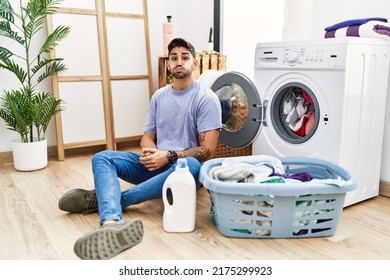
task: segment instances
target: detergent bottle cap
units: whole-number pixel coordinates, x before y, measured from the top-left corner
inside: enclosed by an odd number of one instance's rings
[[[187,161],[185,158],[179,158],[176,163],[176,169],[188,168]]]

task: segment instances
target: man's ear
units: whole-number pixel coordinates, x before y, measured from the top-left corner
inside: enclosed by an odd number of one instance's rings
[[[194,59],[194,64],[195,68],[198,66],[199,62],[197,59]]]
[[[193,70],[194,72],[197,67],[199,63],[197,59],[194,59],[193,64]]]

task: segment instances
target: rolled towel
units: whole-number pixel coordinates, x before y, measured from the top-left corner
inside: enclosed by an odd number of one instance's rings
[[[389,21],[385,18],[377,17],[369,17],[371,18],[354,19],[348,20],[338,23],[335,24],[331,26],[326,27],[325,30],[326,31],[330,31],[339,29],[354,25],[359,25],[364,24],[370,21],[378,21],[387,23]]]
[[[328,31],[325,34],[325,38],[330,38],[351,37],[374,38],[390,39],[390,24],[383,23],[378,21],[372,21],[359,25],[354,25],[334,30]]]

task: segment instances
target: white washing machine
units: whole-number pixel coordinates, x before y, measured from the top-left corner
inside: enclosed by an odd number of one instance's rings
[[[347,194],[345,206],[376,196],[379,192],[380,171],[386,100],[389,72],[390,43],[385,40],[352,37],[314,41],[259,43],[256,48],[254,64],[254,82],[239,72],[213,73],[207,78],[199,78],[205,80],[219,97],[223,111],[224,126],[221,133],[220,141],[231,147],[243,147],[253,142],[253,154],[265,154],[283,157],[288,156],[297,156],[314,157],[334,162],[348,170],[357,181],[358,187],[356,191]]]

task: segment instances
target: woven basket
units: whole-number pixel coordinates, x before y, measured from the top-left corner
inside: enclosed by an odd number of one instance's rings
[[[252,144],[242,148],[233,148],[226,145],[220,142],[218,142],[215,158],[227,157],[246,156],[252,155]]]

